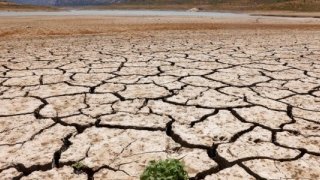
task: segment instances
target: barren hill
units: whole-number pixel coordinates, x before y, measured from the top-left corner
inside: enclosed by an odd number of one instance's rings
[[[54,10],[57,8],[45,6],[37,6],[26,4],[20,4],[12,2],[11,2],[4,0],[0,0],[0,12],[1,10],[8,11],[26,11],[43,10]]]
[[[280,10],[303,11],[320,11],[320,0],[7,0],[13,2],[20,4],[26,4],[52,6],[100,6],[96,8],[115,9],[113,8],[124,9],[189,9],[195,7],[205,10]]]
[[[158,9],[165,9],[169,8],[174,9],[187,9],[195,7],[201,8],[205,10],[279,10],[302,11],[320,11],[320,0],[129,0],[119,6],[118,4],[112,6],[117,6],[125,8],[126,7],[144,8],[146,7]]]

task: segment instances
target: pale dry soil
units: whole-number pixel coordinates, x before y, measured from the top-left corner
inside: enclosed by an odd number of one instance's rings
[[[183,161],[191,178],[211,180],[220,179],[320,179],[320,29],[315,27],[310,29],[277,27],[273,28],[217,28],[190,29],[177,26],[171,30],[168,23],[167,28],[151,29],[145,32],[135,28],[131,31],[111,32],[105,34],[45,36],[47,31],[32,33],[6,35],[0,39],[0,179],[100,179],[117,180],[138,179],[149,161],[170,158],[175,158]],[[27,23],[19,27],[19,23],[7,23],[7,32],[12,28],[23,28]],[[71,166],[79,161],[85,166],[77,171]],[[56,21],[47,27],[59,28]]]

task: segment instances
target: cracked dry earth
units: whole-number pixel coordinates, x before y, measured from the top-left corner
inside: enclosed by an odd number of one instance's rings
[[[189,175],[193,179],[282,179],[286,178],[303,179],[320,179],[320,31],[278,30],[216,30],[214,31],[158,31],[136,35],[121,33],[117,35],[102,35],[94,36],[21,39],[0,41],[0,179],[106,179],[115,180],[138,179],[148,162],[156,159],[177,158],[184,162]],[[84,166],[80,172],[73,169],[71,165],[80,161]]]

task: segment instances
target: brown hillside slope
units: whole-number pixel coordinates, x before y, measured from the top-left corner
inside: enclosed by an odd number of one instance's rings
[[[103,6],[106,8],[118,8],[129,9],[133,8],[138,9],[189,9],[195,7],[200,8],[204,10],[237,10],[241,11],[246,10],[263,10],[298,11],[320,11],[320,0],[130,0],[126,3],[116,4],[109,6]]]
[[[272,10],[279,11],[291,11],[314,12],[320,12],[320,0],[129,0],[124,3],[116,3],[112,5],[92,6],[83,8],[106,9],[164,9],[187,10],[196,7],[203,10],[221,10],[244,11],[262,11],[260,10],[268,11]],[[44,7],[25,5],[20,5],[12,3],[7,2],[4,0],[0,0],[0,10],[55,10],[59,8],[48,7]]]
[[[21,5],[10,2],[8,2],[4,0],[0,0],[0,11],[30,11],[47,10],[54,10],[57,8],[51,7],[34,6],[30,5]]]

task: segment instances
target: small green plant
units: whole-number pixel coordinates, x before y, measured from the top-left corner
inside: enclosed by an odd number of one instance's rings
[[[188,175],[186,171],[184,169],[184,165],[179,160],[173,159],[169,159],[165,160],[155,161],[150,161],[140,178],[140,180],[188,180]]]
[[[72,164],[72,166],[76,171],[80,171],[84,169],[85,168],[87,168],[87,166],[80,162],[75,162],[77,163]]]

